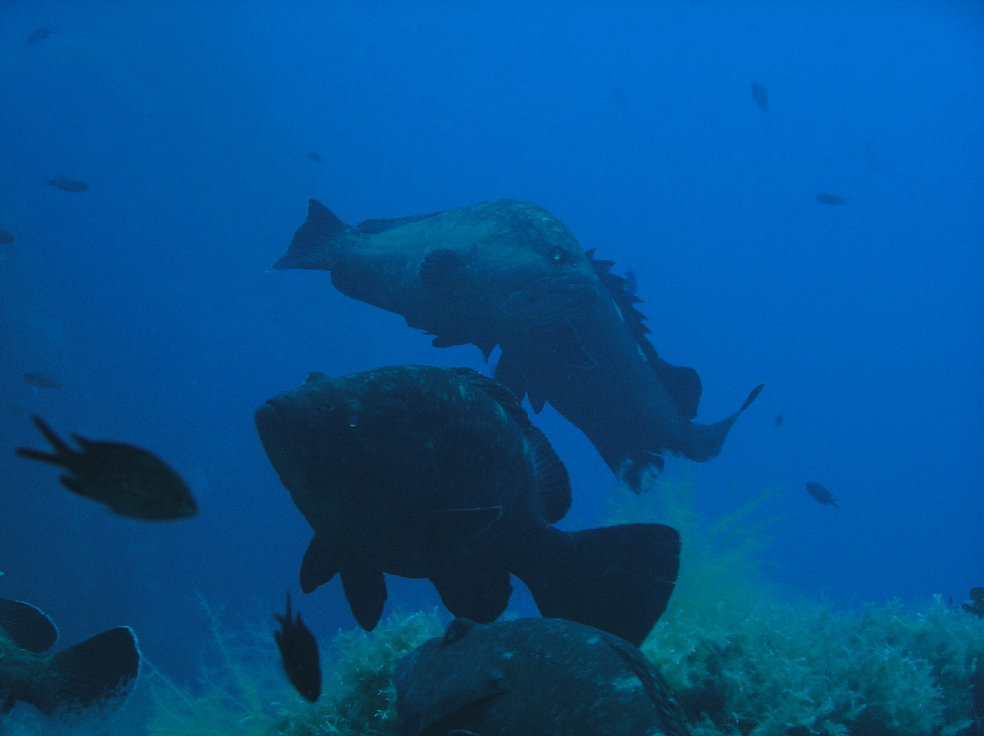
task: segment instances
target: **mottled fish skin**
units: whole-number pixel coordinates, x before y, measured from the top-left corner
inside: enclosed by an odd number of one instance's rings
[[[661,676],[636,647],[621,639],[588,626],[557,619],[525,619],[482,625],[460,618],[453,620],[442,637],[429,640],[415,650],[399,665],[394,676],[401,736],[420,736],[460,732],[494,736],[541,736],[548,733],[569,736],[685,736],[688,732],[684,717]]]
[[[511,593],[510,572],[525,581],[542,613],[594,625],[640,643],[666,606],[678,569],[679,535],[669,527],[653,524],[633,524],[567,533],[552,526],[566,514],[570,504],[570,486],[565,467],[509,390],[470,369],[444,369],[428,366],[391,366],[335,379],[316,372],[299,388],[273,397],[255,412],[256,423],[266,454],[315,534],[301,564],[301,590],[310,592],[339,574],[354,617],[365,629],[372,629],[380,618],[387,593],[383,573],[431,580],[452,614],[490,622],[503,613]],[[637,602],[630,607],[611,606],[610,601],[626,598]]]
[[[474,343],[487,358],[497,344],[503,347],[495,377],[539,412],[548,401],[589,437],[612,470],[635,490],[640,490],[646,470],[662,468],[662,453],[680,454],[699,462],[718,455],[731,426],[743,409],[716,424],[693,424],[700,395],[700,379],[694,369],[674,367],[661,360],[646,338],[642,318],[635,309],[634,283],[609,273],[612,262],[593,260],[558,219],[538,205],[506,199],[426,215],[363,222],[357,229],[348,227],[317,201],[310,200],[307,220],[296,233],[289,249],[273,268],[329,269],[334,286],[347,295],[404,316],[408,325],[433,333],[435,347]]]
[[[186,483],[171,467],[153,453],[134,445],[108,441],[92,441],[78,435],[71,435],[82,450],[73,450],[39,416],[33,416],[32,420],[54,449],[54,454],[27,448],[18,448],[15,453],[21,457],[55,465],[69,471],[59,479],[65,487],[80,495],[102,503],[115,513],[135,519],[162,521],[186,518],[197,514],[197,505]]]
[[[109,697],[124,698],[129,694],[140,672],[141,659],[135,636],[129,626],[112,629],[52,655],[44,654],[57,640],[57,630],[49,618],[34,606],[18,601],[0,599],[0,720],[19,701],[33,705],[46,715],[53,715],[62,709],[75,709],[104,704]]]

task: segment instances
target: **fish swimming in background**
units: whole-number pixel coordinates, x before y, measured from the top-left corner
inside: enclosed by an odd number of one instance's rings
[[[272,398],[255,411],[256,428],[271,463],[315,533],[301,563],[300,584],[306,594],[338,575],[355,620],[367,631],[376,627],[387,596],[384,574],[429,579],[452,614],[483,622],[494,621],[505,609],[511,594],[510,572],[525,582],[542,615],[579,621],[640,644],[665,609],[678,572],[680,541],[676,530],[659,524],[631,524],[566,533],[553,526],[568,512],[572,497],[567,471],[542,432],[534,427],[516,397],[503,386],[471,369],[424,366],[392,366],[336,378],[313,372],[302,386]]]
[[[123,699],[130,693],[139,674],[141,658],[133,631],[128,627],[116,627],[52,655],[43,654],[56,642],[58,632],[50,618],[34,606],[18,601],[0,599],[0,718],[11,711],[18,701],[30,704],[49,716],[61,711],[101,705],[111,698]]]
[[[775,418],[774,423],[777,428],[782,426],[784,419],[784,415],[782,411],[777,413]]]
[[[15,238],[13,234],[8,230],[0,226],[0,245],[7,245],[11,244],[15,242]]]
[[[751,83],[751,93],[757,107],[764,112],[769,112],[768,101],[768,93],[764,87],[756,83]]]
[[[832,505],[839,508],[839,505],[829,491],[823,486],[814,482],[806,482],[806,487],[809,494],[812,497],[822,505]]]
[[[47,180],[47,184],[67,192],[79,193],[87,191],[89,187],[85,181],[65,176],[58,176],[51,179]]]
[[[30,371],[23,374],[23,380],[29,385],[35,388],[42,389],[60,389],[61,385],[51,374],[39,371]]]
[[[714,424],[693,423],[702,389],[698,372],[663,362],[648,340],[643,316],[635,308],[634,283],[610,272],[613,263],[584,252],[565,225],[539,205],[511,200],[501,200],[440,212],[391,220],[367,220],[352,229],[316,200],[309,200],[308,216],[273,269],[299,268],[329,270],[333,285],[344,294],[403,316],[408,326],[425,330],[436,347],[474,343],[487,359],[497,344],[503,348],[494,375],[521,399],[527,396],[536,413],[548,402],[587,435],[614,473],[638,491],[646,469],[661,469],[665,452],[704,462],[719,454],[732,424],[762,389],[756,386],[738,412]]]
[[[275,640],[281,656],[283,669],[288,679],[302,697],[313,703],[320,697],[322,681],[318,648],[315,637],[301,619],[300,614],[293,614],[289,592],[286,601],[286,611],[284,615],[274,614],[274,618],[281,625],[281,629],[274,632]]]
[[[92,441],[75,434],[71,435],[82,451],[74,451],[36,414],[32,420],[54,449],[54,454],[27,448],[18,448],[15,453],[22,457],[52,464],[70,471],[59,479],[65,487],[82,496],[104,504],[115,513],[135,519],[162,521],[191,517],[197,512],[197,505],[186,483],[171,467],[151,452],[133,445],[109,441]]]
[[[321,164],[324,163],[324,159],[318,152],[311,151],[306,154],[306,157],[313,162]]]
[[[50,26],[41,27],[33,31],[28,37],[26,41],[26,45],[35,45],[48,38],[56,32],[58,26],[54,25]]]
[[[829,193],[820,193],[815,196],[816,201],[822,204],[829,205],[847,205],[847,200],[835,194]]]
[[[395,670],[396,706],[401,736],[423,736],[479,734],[483,736],[532,736],[562,734],[569,736],[687,736],[686,720],[661,675],[638,648],[612,635],[587,626],[560,619],[521,619],[482,625],[461,617],[452,620],[443,636],[426,641],[403,660]]]

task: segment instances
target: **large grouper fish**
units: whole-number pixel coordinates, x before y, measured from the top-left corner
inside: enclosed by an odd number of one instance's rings
[[[300,585],[308,593],[338,574],[356,622],[369,631],[379,622],[386,596],[384,574],[430,579],[451,614],[484,623],[493,621],[505,610],[511,593],[510,572],[526,583],[542,615],[590,625],[640,644],[666,607],[678,572],[680,540],[676,530],[660,524],[629,524],[567,533],[552,526],[566,514],[572,499],[567,471],[543,434],[533,425],[515,395],[493,380],[467,368],[444,369],[428,366],[392,366],[335,378],[313,372],[302,386],[269,399],[254,412],[260,438],[273,467],[315,533],[301,563]]]
[[[762,389],[756,386],[738,412],[714,424],[694,423],[703,386],[695,369],[670,365],[661,359],[646,336],[648,332],[629,281],[610,272],[614,262],[594,259],[592,251],[585,253],[567,227],[539,205],[512,200],[499,200],[430,214],[390,220],[367,220],[352,229],[316,200],[309,200],[308,214],[287,251],[272,267],[329,270],[333,285],[344,294],[403,316],[409,326],[432,334],[435,347],[474,343],[487,358],[498,344],[502,350],[494,376],[539,412],[547,401],[586,434],[614,473],[638,492],[647,469],[661,470],[665,452],[702,462],[718,456],[732,424]]]

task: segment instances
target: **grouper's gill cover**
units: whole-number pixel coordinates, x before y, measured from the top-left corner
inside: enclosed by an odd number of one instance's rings
[[[386,597],[384,573],[430,580],[452,614],[488,623],[503,613],[511,593],[510,572],[525,581],[543,615],[578,621],[640,643],[663,611],[675,581],[679,559],[679,536],[674,529],[656,524],[635,524],[565,533],[550,525],[564,516],[570,504],[570,483],[563,464],[509,389],[472,370],[414,366],[393,366],[336,378],[313,373],[303,386],[270,399],[256,411],[257,427],[268,457],[315,533],[301,564],[301,589],[308,593],[340,574],[344,592],[358,624],[371,630],[380,618]]]
[[[307,218],[274,268],[308,268],[330,270],[333,284],[344,294],[402,315],[408,325],[433,335],[436,347],[473,343],[488,357],[496,345],[503,347],[495,376],[521,398],[526,396],[537,413],[548,402],[589,437],[613,472],[638,491],[647,469],[661,469],[666,452],[702,462],[718,456],[732,424],[757,395],[758,386],[736,413],[713,424],[694,423],[702,386],[697,371],[663,362],[649,341],[643,317],[634,307],[639,301],[625,280],[611,273],[613,262],[594,259],[558,219],[536,204],[504,199],[420,216],[365,221],[356,228],[347,226],[319,202],[310,199]]]

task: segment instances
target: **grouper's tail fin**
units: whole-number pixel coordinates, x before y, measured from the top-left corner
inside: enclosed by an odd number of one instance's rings
[[[331,270],[333,252],[337,241],[356,231],[345,224],[325,206],[316,200],[309,198],[307,218],[296,231],[287,252],[271,268],[276,269],[285,269],[289,268]]]
[[[732,426],[738,418],[756,399],[764,387],[764,384],[758,384],[749,394],[742,406],[734,413],[721,421],[711,424],[691,424],[692,432],[690,439],[686,447],[681,448],[681,454],[693,461],[702,462],[709,460],[720,454],[724,443]]]
[[[528,559],[521,561],[513,571],[528,587],[542,615],[586,624],[623,638],[639,647],[665,609],[675,583],[679,567],[680,537],[674,528],[657,524],[627,524],[568,533],[549,527]]]

